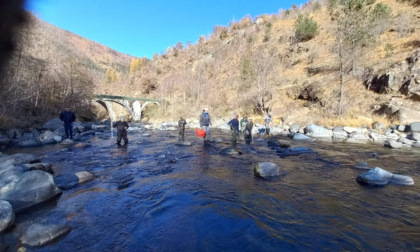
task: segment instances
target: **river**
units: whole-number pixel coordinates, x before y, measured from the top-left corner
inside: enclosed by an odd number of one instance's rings
[[[25,151],[34,152],[40,155],[42,162],[51,162],[57,175],[87,170],[96,174],[94,180],[65,191],[58,199],[16,216],[16,226],[3,235],[6,242],[10,244],[9,251],[17,251],[19,234],[32,223],[53,224],[67,224],[73,227],[72,231],[57,241],[42,247],[27,247],[26,251],[262,251],[407,251],[420,250],[420,172],[419,149],[403,150],[387,149],[380,145],[318,142],[307,143],[290,141],[293,147],[302,146],[311,148],[316,152],[282,158],[267,146],[267,140],[257,137],[250,146],[241,141],[236,147],[242,151],[243,155],[225,156],[220,154],[221,150],[231,147],[229,132],[214,130],[213,136],[225,139],[223,143],[204,144],[191,130],[187,130],[185,139],[192,142],[193,146],[176,146],[177,132],[149,131],[152,137],[142,137],[142,133],[130,133],[128,147],[116,147],[114,139],[93,138],[88,148],[62,148],[57,145]],[[373,167],[378,166],[388,171],[412,177],[416,183],[412,186],[389,185],[382,187],[371,187],[358,184],[355,177],[366,171],[353,168],[359,162],[366,162]],[[269,179],[262,179],[254,176],[253,171],[255,164],[264,161],[274,162],[281,167],[281,176]]]

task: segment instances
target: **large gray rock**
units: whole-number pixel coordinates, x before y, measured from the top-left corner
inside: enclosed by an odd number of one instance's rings
[[[7,228],[12,225],[15,219],[15,215],[12,208],[11,204],[8,201],[0,200],[0,232],[1,232]]]
[[[43,126],[44,129],[54,130],[59,129],[63,127],[63,123],[59,118],[56,118],[52,119],[45,123]]]
[[[76,172],[75,174],[78,178],[78,182],[79,184],[87,182],[94,179],[95,175],[93,173],[86,171],[79,171],[81,172]]]
[[[414,181],[411,177],[403,175],[395,174],[394,173],[389,182],[393,184],[402,185],[413,185],[414,183]]]
[[[420,141],[420,133],[414,132],[410,135],[410,139],[412,139],[416,141]]]
[[[403,143],[395,141],[396,140],[388,140],[384,142],[384,146],[387,147],[397,149],[399,149],[403,148]]]
[[[417,122],[420,121],[420,112],[416,110],[410,109],[405,107],[401,107],[396,114],[398,117],[399,122],[403,124],[409,124],[413,122]]]
[[[291,133],[295,133],[299,132],[300,126],[296,124],[292,124],[289,128],[289,132]]]
[[[72,227],[64,224],[58,225],[50,225],[32,224],[20,238],[20,242],[25,245],[34,246],[42,246],[47,244],[67,234],[71,231]]]
[[[27,167],[30,170],[39,170],[47,172],[51,174],[54,174],[54,172],[50,163],[34,163],[32,164],[24,164],[23,166]]]
[[[368,171],[362,174],[357,177],[357,181],[363,184],[373,185],[377,185],[381,186],[386,185],[390,183],[392,184],[405,185],[413,185],[414,181],[411,177],[403,175],[391,173],[378,167],[375,167],[375,168]]]
[[[15,185],[19,180],[23,174],[29,170],[27,167],[23,166],[14,166],[11,162],[7,161],[6,162],[0,163],[0,197],[7,192],[13,189]]]
[[[73,140],[69,139],[65,139],[59,144],[67,146],[74,145],[75,144]]]
[[[80,133],[82,133],[86,131],[86,129],[83,125],[82,123],[78,122],[74,122],[73,125],[73,132]]]
[[[414,122],[410,124],[410,130],[413,132],[420,132],[420,122]]]
[[[241,151],[234,148],[224,148],[226,149],[222,149],[220,152],[220,154],[225,156],[232,155],[241,155],[242,153]]]
[[[74,174],[65,174],[55,177],[54,176],[54,181],[57,186],[61,189],[65,190],[70,189],[78,185],[79,181],[79,177]]]
[[[386,136],[388,140],[396,140],[400,138],[400,136],[398,134],[390,132],[386,132],[385,135]]]
[[[397,125],[396,128],[397,131],[402,132],[406,132],[408,128],[407,125]]]
[[[416,148],[420,148],[420,142],[417,141],[413,143],[412,147]]]
[[[0,199],[7,200],[12,204],[13,208],[16,213],[51,199],[55,196],[61,193],[61,191],[54,183],[53,177],[51,174],[38,170],[25,172],[16,183],[13,189],[0,196]]]
[[[370,132],[369,136],[370,136],[371,139],[375,142],[384,143],[388,138],[384,135],[379,134],[375,132]]]
[[[296,141],[312,141],[314,140],[310,137],[300,133],[295,133],[293,137],[293,140]]]
[[[309,124],[305,129],[305,134],[312,137],[320,138],[324,138],[331,137],[332,134],[330,130],[324,128],[324,127],[313,124]]]
[[[363,134],[364,131],[360,128],[352,127],[343,127],[343,130],[347,132],[349,134],[353,133],[354,132],[361,134]]]
[[[38,139],[40,142],[45,144],[56,143],[56,141],[55,137],[57,136],[54,132],[50,131],[46,130],[48,131],[42,132]]]
[[[363,184],[374,185],[380,185],[380,186],[388,184],[393,174],[378,167],[376,167],[362,174],[357,177],[357,181]]]
[[[350,143],[365,143],[370,141],[370,140],[369,136],[366,135],[357,131],[354,131],[348,135],[348,139],[346,141]]]
[[[175,145],[186,146],[190,146],[193,144],[191,142],[187,141],[179,141],[175,143]]]
[[[413,143],[414,142],[404,137],[400,137],[397,141],[398,142],[400,142],[406,145],[407,145],[411,146]]]
[[[9,161],[10,162],[14,165],[24,164],[29,163],[34,163],[39,161],[39,159],[36,155],[32,154],[24,153],[17,153],[12,155],[4,156],[0,157],[0,163],[5,161]]]
[[[269,177],[276,176],[280,175],[280,167],[277,165],[273,163],[269,162],[261,162],[257,164],[254,169],[254,174],[259,177],[265,178]]]
[[[348,133],[343,129],[345,128],[341,126],[337,126],[332,129],[333,138],[340,139],[346,139],[348,137]]]

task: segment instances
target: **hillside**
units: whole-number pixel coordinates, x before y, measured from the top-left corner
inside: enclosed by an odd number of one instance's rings
[[[389,124],[388,120],[374,114],[375,108],[389,102],[394,94],[378,94],[366,89],[364,83],[370,77],[387,71],[391,66],[408,58],[420,47],[420,9],[416,2],[383,0],[374,2],[386,4],[391,10],[391,22],[375,44],[359,55],[357,68],[354,73],[346,77],[344,89],[344,116],[337,116],[339,89],[339,59],[336,48],[336,21],[332,12],[327,6],[327,1],[319,3],[311,1],[299,8],[293,8],[273,16],[266,15],[253,19],[246,17],[228,27],[215,27],[211,37],[201,37],[197,44],[187,45],[178,44],[168,49],[165,55],[155,55],[154,59],[131,76],[130,83],[117,91],[122,94],[134,93],[139,96],[147,96],[166,99],[169,105],[161,108],[161,115],[175,119],[179,115],[190,117],[199,114],[202,107],[209,107],[213,114],[218,117],[232,116],[234,113],[258,115],[262,111],[255,106],[262,89],[266,91],[264,106],[271,111],[274,117],[285,123],[300,122],[311,122],[325,124],[337,124],[344,120],[347,124],[358,124],[369,123],[372,118]],[[309,41],[297,43],[293,41],[295,30],[294,25],[299,14],[307,15],[317,22],[320,28],[319,34]],[[304,93],[309,89],[316,93],[315,97],[305,97]],[[408,100],[406,106],[411,107]]]
[[[30,55],[35,58],[62,63],[70,58],[74,58],[99,79],[101,75],[104,81],[105,75],[107,69],[115,70],[120,75],[128,75],[130,62],[133,57],[119,52],[96,42],[89,40],[71,32],[59,28],[41,20],[31,15],[29,23],[24,35],[29,41],[29,46],[24,46],[25,54]]]
[[[155,54],[153,59],[131,57],[32,17],[30,25],[21,31],[21,41],[11,65],[4,90],[13,91],[13,97],[3,91],[0,101],[0,123],[9,121],[11,115],[25,119],[28,115],[45,118],[52,117],[66,104],[74,104],[74,109],[89,121],[94,117],[91,111],[101,118],[107,118],[104,108],[88,106],[84,101],[95,93],[154,98],[165,100],[160,107],[148,106],[144,114],[144,120],[176,120],[179,116],[197,118],[203,107],[208,107],[214,118],[228,118],[235,114],[247,114],[259,118],[267,111],[271,112],[277,123],[315,123],[328,126],[339,125],[369,125],[376,119],[386,124],[403,122],[410,119],[420,120],[420,105],[414,97],[420,97],[419,77],[415,54],[420,49],[420,6],[419,1],[365,0],[367,10],[371,11],[381,4],[391,11],[389,18],[377,24],[370,32],[375,39],[374,43],[363,44],[346,58],[340,57],[338,39],[338,24],[342,17],[337,7],[331,7],[332,0],[306,2],[303,6],[294,6],[288,10],[282,10],[277,14],[252,18],[246,17],[225,27],[216,25],[210,37],[200,37],[197,43],[184,45],[180,42],[170,47],[162,55]],[[310,39],[299,40],[296,34],[296,24],[300,14],[318,23],[318,33]],[[340,71],[340,63],[342,59],[352,62],[351,67]],[[390,71],[399,88],[382,88],[392,84],[388,77]],[[403,92],[401,86],[408,82],[413,84]],[[19,102],[19,97],[29,97],[23,102]],[[341,77],[343,76],[343,87],[340,93]],[[387,84],[378,80],[388,79]]]

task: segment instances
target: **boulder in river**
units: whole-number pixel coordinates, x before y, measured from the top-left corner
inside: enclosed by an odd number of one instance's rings
[[[186,146],[190,146],[193,144],[191,142],[187,141],[179,141],[175,143],[175,145]]]
[[[74,174],[65,174],[55,177],[54,176],[54,181],[57,186],[58,187],[63,190],[66,190],[75,187],[79,182],[79,177]]]
[[[79,171],[81,172],[76,172],[76,174],[75,174],[78,178],[78,183],[81,184],[89,181],[94,179],[95,175],[93,173],[86,171]]]
[[[21,243],[26,245],[33,246],[42,246],[51,242],[65,235],[71,231],[72,227],[67,225],[62,224],[58,225],[50,225],[32,224],[20,238]]]
[[[312,141],[314,140],[310,137],[300,133],[295,133],[293,136],[293,140],[296,141]]]
[[[254,173],[257,177],[268,178],[266,177],[279,176],[280,174],[280,167],[277,165],[273,163],[269,162],[261,162],[257,164],[254,169]]]
[[[54,174],[54,172],[50,163],[34,163],[32,164],[24,164],[24,166],[28,168],[30,170],[39,170],[47,172],[51,174]]]
[[[43,171],[37,170],[29,171],[24,173],[16,183],[13,188],[9,191],[0,196],[0,199],[6,200],[10,202],[15,212],[19,212],[43,202],[47,201],[51,199],[55,196],[61,193],[61,191],[55,184],[52,175]]]
[[[221,149],[220,154],[225,156],[230,155],[241,155],[242,153],[242,151],[240,151],[234,148],[226,148],[222,150]]]
[[[34,163],[39,161],[39,159],[36,155],[32,154],[24,153],[15,153],[17,154],[7,155],[0,157],[0,163],[4,162],[5,161],[9,161],[14,165],[24,164],[29,163]]]
[[[358,176],[356,180],[361,183],[363,184],[372,185],[377,185],[381,186],[389,184],[389,183],[401,185],[413,185],[414,181],[411,177],[403,175],[395,174],[392,173],[377,167],[374,168]]]
[[[1,232],[7,228],[12,225],[15,219],[15,215],[12,208],[11,204],[8,201],[0,200],[0,232]]]
[[[376,167],[362,174],[357,177],[357,181],[363,184],[374,185],[387,185],[393,174],[389,172],[378,167]]]
[[[63,123],[59,118],[56,118],[52,119],[45,123],[42,127],[45,129],[54,130],[58,129],[63,128]]]

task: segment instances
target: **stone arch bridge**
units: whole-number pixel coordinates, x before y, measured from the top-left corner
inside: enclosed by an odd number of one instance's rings
[[[121,96],[107,95],[98,95],[100,94],[94,96],[94,100],[93,101],[97,102],[103,106],[108,112],[111,120],[114,121],[116,120],[116,116],[114,112],[112,107],[112,103],[116,103],[122,106],[130,113],[131,117],[134,122],[138,122],[140,121],[143,109],[149,104],[155,104],[160,105],[160,100],[155,99],[141,98]]]

